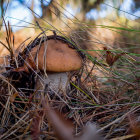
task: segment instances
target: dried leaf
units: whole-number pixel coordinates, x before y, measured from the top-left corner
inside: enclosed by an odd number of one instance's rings
[[[58,113],[50,108],[46,101],[44,100],[43,99],[42,103],[44,110],[45,108],[46,115],[48,119],[48,120],[54,129],[58,138],[61,140],[74,140],[73,134],[73,130],[72,123],[69,123],[69,121],[64,119],[64,116],[62,114]]]
[[[125,54],[124,52],[119,54],[115,55],[105,47],[104,46],[104,50],[106,50],[106,61],[109,66],[112,66],[121,56]]]
[[[139,138],[140,140],[140,126],[139,117],[137,117],[133,114],[129,115],[128,117],[130,124],[130,128],[132,132],[138,140]]]

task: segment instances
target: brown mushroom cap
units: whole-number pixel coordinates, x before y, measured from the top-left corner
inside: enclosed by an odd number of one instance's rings
[[[44,57],[45,47],[47,47],[46,55],[45,53],[46,63],[46,71],[59,72],[64,72],[78,70],[82,65],[82,60],[81,58],[75,49],[70,48],[67,44],[59,40],[51,39],[41,44],[41,46],[34,47],[31,51],[28,58],[26,59],[27,63],[29,63],[35,70],[36,66],[32,64],[34,63],[33,59],[35,58],[38,48],[39,47],[41,47],[38,53],[36,60],[36,64],[38,64],[38,67],[40,70],[44,70]],[[31,56],[32,54],[32,58]],[[37,62],[38,60],[38,63]]]

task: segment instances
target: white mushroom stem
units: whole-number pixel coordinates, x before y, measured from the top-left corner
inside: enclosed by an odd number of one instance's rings
[[[44,81],[44,84],[39,78],[38,76],[36,83],[36,87],[35,87],[36,89],[44,91],[46,87],[49,87],[50,91],[52,88],[55,92],[59,93],[57,92],[65,93],[67,89],[68,89],[70,88],[69,77],[67,72],[64,72],[60,73],[47,73],[47,75],[48,77],[44,76],[46,75],[42,75],[41,77]]]

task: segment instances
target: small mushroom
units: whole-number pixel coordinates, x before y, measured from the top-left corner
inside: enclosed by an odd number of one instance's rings
[[[69,44],[61,40],[54,39],[50,39],[33,48],[30,52],[28,56],[28,58],[26,58],[26,62],[24,65],[24,66],[27,70],[27,67],[31,66],[32,68],[37,70],[37,69],[41,71],[41,74],[37,79],[35,88],[40,90],[44,90],[46,86],[48,86],[56,92],[61,91],[65,92],[66,90],[69,86],[69,74],[72,70],[73,71],[80,69],[82,65],[82,60],[79,54],[76,49],[71,48]],[[44,83],[40,80],[43,79]],[[45,74],[46,72],[47,74],[47,75]]]

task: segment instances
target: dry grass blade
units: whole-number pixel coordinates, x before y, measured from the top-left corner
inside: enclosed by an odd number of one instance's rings
[[[31,130],[31,134],[32,140],[39,140],[40,139],[41,129],[40,131],[41,127],[44,117],[44,112],[43,111],[39,112],[40,111],[37,112],[36,110],[32,120]]]
[[[131,139],[132,137],[132,139],[136,136],[133,134],[128,135],[124,136],[111,139],[112,140],[124,140]]]
[[[3,17],[4,26],[5,24],[6,33],[6,37],[5,38],[7,45],[5,44],[1,41],[0,40],[0,44],[1,44],[9,51],[10,55],[10,65],[13,65],[13,62],[15,62],[17,67],[18,67],[18,64],[15,56],[14,43],[15,39],[11,28],[9,23],[8,21],[8,26],[6,23],[4,18]]]
[[[9,22],[8,23],[8,27],[7,25],[4,19],[3,19],[6,31],[7,37],[6,36],[7,47],[10,52],[10,55],[12,59],[14,55],[12,46],[11,42],[12,44],[11,40],[12,34],[11,28]]]
[[[11,51],[1,40],[0,43],[10,52]]]

